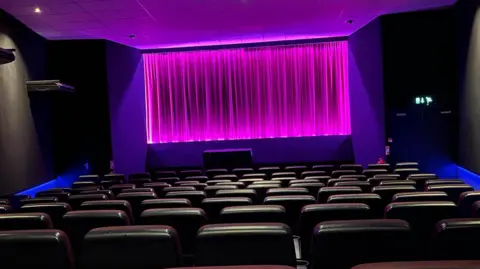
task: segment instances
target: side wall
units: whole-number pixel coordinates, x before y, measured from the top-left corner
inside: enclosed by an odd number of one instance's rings
[[[348,38],[349,46],[349,78],[351,113],[352,135],[353,149],[355,157],[355,162],[364,165],[371,163],[375,163],[380,157],[384,158],[386,141],[385,134],[385,116],[383,89],[383,74],[381,28],[380,19],[377,18],[353,34]]]

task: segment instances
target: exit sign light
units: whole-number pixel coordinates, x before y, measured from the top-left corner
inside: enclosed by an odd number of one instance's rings
[[[428,106],[433,102],[433,98],[430,96],[418,96],[414,98],[414,101],[416,105],[424,105]]]

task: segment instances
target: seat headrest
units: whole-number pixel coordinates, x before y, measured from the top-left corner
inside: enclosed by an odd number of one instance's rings
[[[256,191],[252,189],[226,189],[228,190],[223,189],[222,190],[218,190],[216,193],[216,196],[220,196],[227,197],[230,195],[237,195],[235,196],[242,195],[252,196],[256,195]]]
[[[251,204],[252,202],[253,201],[249,198],[243,197],[224,197],[220,198],[216,197],[218,198],[207,198],[202,201],[202,204],[209,204],[228,203],[238,203]]]
[[[142,201],[142,205],[146,205],[144,206],[151,205],[174,205],[172,204],[180,205],[184,205],[188,207],[191,207],[191,204],[189,200],[184,198],[167,198],[163,199],[151,199]]]
[[[300,201],[308,203],[314,203],[317,201],[316,200],[313,196],[309,195],[285,195],[281,196],[269,196],[265,198],[264,202],[265,204],[281,202],[288,202],[293,201],[300,202]]]
[[[385,180],[380,182],[380,186],[392,185],[396,186],[394,185],[416,185],[416,182],[412,180]]]
[[[148,209],[142,212],[141,214],[141,218],[157,217],[168,216],[199,216],[207,218],[205,213],[202,209],[198,208],[160,208],[158,209]]]
[[[151,192],[132,192],[128,193],[121,193],[116,196],[116,199],[123,199],[127,200],[132,199],[153,199],[157,198],[157,195],[155,193]]]
[[[163,182],[148,182],[150,183],[146,183],[142,186],[147,187],[171,187],[171,185],[167,183]]]
[[[319,192],[323,193],[334,192],[343,192],[341,191],[350,192],[362,192],[361,188],[360,187],[352,186],[339,186],[335,187],[335,186],[333,187],[324,187],[319,190]]]
[[[450,180],[442,179],[430,179],[425,182],[425,185],[438,185],[455,184],[465,184],[465,182],[463,180],[459,179],[448,179]]]
[[[174,191],[166,193],[165,197],[176,197],[181,196],[179,197],[190,196],[202,196],[206,197],[206,193],[203,191]]]
[[[419,179],[434,178],[433,179],[437,178],[437,176],[436,174],[426,173],[417,173],[413,174],[410,174],[408,178],[408,179],[412,180]]]
[[[235,224],[230,223],[228,224],[214,224],[206,225],[202,227],[198,230],[197,237],[217,237],[227,235],[237,234],[248,235],[253,236],[258,234],[285,235],[292,235],[291,230],[289,226],[285,224],[281,223],[249,223]]]
[[[304,182],[298,183],[296,183],[290,182],[290,187],[297,188],[304,188],[313,187],[317,187],[322,188],[320,187],[325,187],[325,185],[324,183],[316,182],[308,182],[302,183]],[[304,180],[299,180],[302,181]]]
[[[114,184],[116,185],[112,185],[110,188],[110,189],[123,188],[134,188],[136,187],[135,184]]]
[[[469,185],[465,184],[447,184],[445,185],[429,185],[427,188],[427,190],[449,190],[447,189],[455,190],[459,190],[472,191],[473,189],[473,187]]]
[[[51,197],[45,196],[47,197],[39,197],[27,199],[24,199],[20,200],[20,204],[23,205],[33,203],[43,203],[58,202],[58,198],[56,197]]]
[[[224,189],[238,189],[238,186],[226,185],[215,185],[213,186],[209,186],[205,187],[204,191],[212,191]]]
[[[388,204],[385,209],[386,213],[388,211],[399,209],[414,208],[423,208],[427,207],[428,208],[435,207],[456,208],[456,204],[452,202],[448,201],[421,201],[417,202],[397,202]]]
[[[37,229],[49,229],[53,228],[53,225],[51,219],[48,214],[42,213],[12,213],[10,214],[0,214],[0,230],[14,230]]]
[[[303,194],[308,195],[309,192],[308,189],[304,188],[295,187],[291,187],[289,188],[278,188],[270,189],[267,191],[267,195],[272,196],[276,195],[277,194],[290,194],[288,193],[297,194]]]
[[[480,230],[480,219],[476,218],[466,218],[462,219],[448,219],[442,220],[437,223],[437,231],[439,232],[443,231],[456,230],[473,230],[477,231],[477,234]]]
[[[86,201],[81,204],[83,206],[96,206],[109,205],[113,206],[115,205],[119,206],[130,207],[131,206],[129,202],[125,200],[96,200],[94,201]]]
[[[247,214],[252,213],[261,213],[265,212],[272,213],[285,213],[285,209],[283,206],[275,205],[254,205],[250,206],[241,206],[227,207],[222,210],[221,214],[236,214],[243,213]]]
[[[141,187],[143,188],[138,188],[124,189],[123,188],[122,193],[131,192],[154,192],[153,188],[145,187]]]
[[[163,192],[170,192],[187,191],[194,191],[196,190],[195,187],[189,186],[176,186],[172,187],[167,187],[163,189]]]
[[[372,192],[387,191],[408,191],[416,191],[416,188],[413,186],[406,185],[394,186],[389,186],[391,185],[383,186],[384,185],[380,186],[373,187]]]
[[[381,200],[381,198],[378,194],[372,193],[357,193],[353,194],[338,194],[329,196],[328,200],[326,201],[329,203],[334,203],[338,201],[339,202],[345,200],[365,199],[380,200]]]
[[[432,191],[428,192],[414,192],[398,193],[393,196],[392,201],[395,202],[418,201],[444,201],[448,200],[448,195],[444,192],[435,191]]]
[[[57,202],[53,203],[49,203],[31,204],[27,204],[21,207],[23,209],[33,209],[52,208],[62,208],[66,210],[66,211],[70,211],[71,209],[70,205],[68,203],[60,202]]]
[[[106,200],[108,199],[107,195],[103,194],[76,194],[74,195],[70,195],[68,200],[70,201],[77,200]]]
[[[324,212],[329,211],[348,210],[362,210],[366,211],[370,210],[369,206],[365,204],[361,203],[331,203],[329,204],[315,204],[304,206],[301,212],[303,214],[311,212]]]
[[[129,218],[125,212],[120,210],[79,210],[75,211],[71,211],[66,213],[63,217],[64,220],[71,220],[73,221],[77,219],[89,219],[93,221],[95,220],[93,219],[109,219],[113,220],[115,219],[119,220],[119,223],[123,223],[126,225],[130,224],[129,223]]]
[[[315,227],[314,232],[316,234],[322,233],[341,232],[360,232],[380,230],[385,231],[401,231],[410,232],[410,226],[407,221],[401,220],[379,219],[371,219],[369,220],[352,220],[330,221],[325,221],[320,223]]]
[[[334,186],[371,186],[370,182],[362,181],[354,180],[356,181],[340,181],[335,183]]]
[[[268,184],[255,184],[255,183],[248,186],[247,189],[265,189],[276,188],[280,188],[281,186],[281,184],[272,184],[274,183]]]

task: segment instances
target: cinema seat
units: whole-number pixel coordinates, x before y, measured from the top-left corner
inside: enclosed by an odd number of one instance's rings
[[[110,187],[109,190],[111,190],[115,196],[121,193],[123,189],[131,189],[137,187],[133,184],[117,184]]]
[[[74,251],[77,255],[80,253],[83,239],[90,230],[100,227],[121,226],[125,226],[130,224],[129,217],[124,211],[116,210],[79,210],[77,211],[72,211],[68,212],[63,216],[62,223],[62,229],[69,237]]]
[[[357,174],[361,174],[363,170],[363,169],[362,165],[358,164],[342,164],[341,166],[340,164],[340,169],[343,170],[352,170],[356,171]]]
[[[179,173],[180,178],[185,179],[186,177],[193,176],[200,176],[202,175],[202,171],[200,170],[184,170]]]
[[[90,269],[94,268],[117,269],[130,269],[135,268],[150,269],[167,268],[179,266],[181,263],[181,249],[179,243],[178,236],[175,230],[168,226],[154,225],[156,226],[138,226],[108,227],[96,228],[87,233],[85,237],[82,252],[77,264],[77,269]]]
[[[245,174],[254,173],[254,170],[251,168],[236,168],[232,170],[232,173],[236,175],[237,175],[238,178],[240,178]]]
[[[46,230],[5,231],[0,231],[0,257],[2,268],[18,268],[53,269],[73,269],[73,259],[69,239],[63,231],[52,229]]]
[[[410,202],[390,203],[385,209],[385,218],[390,219],[401,219],[408,222],[416,236],[420,239],[428,238],[435,230],[435,226],[437,222],[444,219],[455,218],[458,216],[458,211],[457,207],[453,202],[439,201],[427,201],[425,202]]]
[[[314,227],[319,223],[324,221],[339,220],[343,220],[366,219],[371,217],[370,209],[367,204],[355,203],[341,203],[335,204],[314,204],[305,206],[301,211],[299,221],[299,227],[301,242],[302,258],[307,260],[310,256],[311,239],[314,231]]]
[[[230,183],[233,181],[230,179],[217,179],[213,180],[209,180],[205,183],[209,186],[212,186],[217,184],[218,183]]]
[[[165,197],[168,192],[172,192],[189,191],[196,191],[195,187],[191,186],[177,186],[173,187],[167,187],[163,189],[160,196],[158,197]]]
[[[188,199],[193,207],[200,207],[202,202],[206,197],[207,199],[207,194],[203,191],[175,191],[173,192],[168,192],[165,197],[166,198],[181,198]]]
[[[247,189],[250,189],[255,190],[255,191],[257,195],[257,200],[252,202],[256,204],[262,204],[266,196],[266,192],[270,189],[275,188],[281,188],[281,185],[272,183],[273,184],[252,184],[247,187]]]
[[[115,197],[115,196],[111,190],[92,190],[90,191],[83,191],[79,194],[102,194],[107,196],[109,200],[110,199],[114,199]],[[67,196],[67,200],[68,202],[68,198]]]
[[[339,178],[340,176],[347,175],[353,175],[357,174],[355,170],[334,170],[332,173],[332,178]]]
[[[293,184],[306,183],[320,183],[320,180],[316,179],[294,179],[296,180],[292,180],[288,183],[291,185]]]
[[[388,171],[392,170],[391,169],[390,164],[384,163],[386,164],[369,164],[367,165],[367,169],[384,169]]]
[[[212,178],[215,180],[229,180],[234,181],[232,182],[238,181],[238,176],[233,174],[223,174],[221,175],[217,175]]]
[[[284,170],[287,172],[294,172],[297,177],[300,177],[303,172],[307,170],[307,166],[303,165],[297,165],[295,166],[286,166]]]
[[[124,182],[120,180],[102,180],[101,182],[100,180],[100,185],[105,189],[109,189],[111,186],[120,184],[124,184]]]
[[[397,178],[389,177],[377,176],[379,177],[368,178],[367,181],[368,182],[373,186],[379,186],[382,182],[387,181],[398,181],[398,179]]]
[[[430,179],[432,180],[427,180],[425,183],[425,187],[431,186],[434,185],[444,185],[461,184],[465,184],[465,182],[463,180],[459,179]]]
[[[267,177],[268,176],[264,173],[251,173],[247,174],[244,174],[242,178],[243,179],[255,178],[259,178],[266,179]]]
[[[312,166],[312,170],[319,171],[324,171],[328,174],[326,175],[331,175],[331,174],[335,168],[334,167],[333,165],[328,165],[322,164],[324,165],[314,165]]]
[[[150,183],[146,183],[142,186],[148,188],[152,188],[157,195],[158,196],[160,197],[161,194],[163,189],[167,187],[171,187],[171,185],[167,183],[161,182],[154,182]]]
[[[474,190],[472,186],[465,184],[452,184],[448,185],[433,185],[427,186],[427,191],[442,191],[446,193],[450,197],[451,201],[456,202],[458,201],[460,196],[463,192],[472,191]]]
[[[68,202],[73,210],[78,210],[83,202],[90,201],[102,200],[106,200],[110,199],[106,196],[108,195],[100,194],[80,194],[76,195],[71,195],[68,200]]]
[[[143,179],[150,179],[152,178],[151,174],[146,172],[147,173],[138,173],[130,174],[128,178],[130,182],[130,180]],[[175,175],[170,175],[173,176]]]
[[[188,207],[186,208],[192,207],[192,206],[189,200],[184,198],[163,198],[161,199],[156,199],[144,200],[141,205],[141,208],[142,212],[149,209],[171,208],[183,208]]]
[[[142,186],[147,183],[151,183],[153,181],[149,178],[134,178],[136,179],[131,179],[127,182],[130,184],[134,184],[137,188],[143,187]]]
[[[308,182],[302,183],[292,183],[292,180],[289,187],[294,188],[306,188],[309,192],[309,194],[315,197],[317,196],[318,192],[321,188],[325,187],[325,185],[326,184],[317,182],[318,183],[306,183]],[[309,180],[304,180],[307,181]]]
[[[78,181],[89,181],[96,182],[96,183],[100,182],[100,178],[99,175],[80,175],[77,180]]]
[[[183,179],[186,181],[198,181],[200,183],[207,183],[205,182],[209,179],[208,178],[207,176],[190,176]]]
[[[323,171],[306,171],[301,173],[300,178],[305,179],[306,177],[319,176],[326,176],[328,175],[327,172]]]
[[[349,194],[362,193],[362,191],[360,187],[323,187],[318,191],[317,198],[317,202],[320,203],[326,203],[329,197],[329,196],[333,195],[342,194]]]
[[[415,190],[417,189],[413,186],[397,186],[391,185],[393,186],[377,186],[372,188],[372,193],[378,194],[382,199],[385,205],[389,204],[392,200],[393,196],[398,193],[413,192],[417,191]]]
[[[271,179],[277,178],[288,177],[293,178],[297,178],[297,177],[296,173],[292,171],[293,172],[276,172],[271,175]]]
[[[315,197],[308,195],[285,195],[281,196],[269,196],[265,198],[264,205],[279,205],[284,207],[286,212],[286,222],[292,229],[293,233],[298,234],[297,229],[299,217],[303,207],[308,205],[315,204],[316,200]]]
[[[150,192],[154,193],[154,189],[153,188],[143,187],[135,187],[137,188],[129,189],[123,189],[121,193],[125,193],[138,192]]]
[[[35,198],[46,197],[55,197],[57,198],[59,202],[67,202],[70,195],[70,192],[60,191],[56,192],[45,192],[37,193],[35,194]]]
[[[335,183],[334,187],[351,186],[356,187],[360,187],[362,190],[362,192],[370,192],[372,188],[372,185],[368,182],[364,181],[360,181],[356,180],[358,181],[343,181]]]
[[[142,225],[167,225],[173,227],[177,232],[181,243],[182,249],[184,254],[189,255],[193,254],[193,249],[195,245],[195,239],[198,229],[209,222],[204,211],[198,208],[165,208],[163,209],[149,209],[142,212],[139,222]]]
[[[245,184],[242,182],[225,182],[221,183],[217,183],[216,185],[223,186],[235,186],[239,189],[243,189],[246,188]]]
[[[208,185],[205,183],[185,183],[183,184],[183,183],[179,185],[181,186],[189,187],[193,187],[196,189],[194,190],[200,191],[204,191],[204,190]]]
[[[269,182],[282,185],[282,187],[288,187],[291,181],[296,180],[298,179],[295,177],[275,177],[277,178],[272,178]]]
[[[293,237],[289,227],[284,224],[270,223],[252,223],[248,224],[222,224],[206,225],[199,229],[196,239],[196,245],[194,257],[194,264],[197,266],[215,266],[242,265],[281,265],[296,266],[296,260]]]
[[[57,197],[36,197],[38,198],[33,198],[20,200],[20,206],[22,206],[28,204],[48,203],[54,203],[59,201]]]
[[[177,177],[177,173],[174,171],[157,171],[152,175],[152,179],[168,178],[171,177]]]
[[[392,178],[398,180],[400,180],[400,176],[401,178],[400,174],[386,173],[388,174],[379,174],[374,176],[374,178],[382,177],[387,178]]]
[[[0,204],[0,214],[12,213],[13,211],[12,207],[10,205],[6,204]]]
[[[97,183],[93,181],[77,181],[72,183],[72,189],[87,187],[92,187],[97,186]]]
[[[153,182],[159,182],[166,183],[173,186],[176,182],[180,181],[180,178],[178,177],[166,177],[164,178],[158,178],[153,180]]]
[[[419,173],[419,169],[417,168],[397,168],[399,169],[394,169],[393,173],[400,174],[402,180],[403,179],[408,179],[409,176],[413,174],[417,174]]]
[[[329,179],[330,181],[331,177],[329,176],[309,176],[305,178],[305,180],[309,180],[313,179],[319,181],[320,183],[324,183],[326,185]]]
[[[419,163],[417,162],[401,162],[397,163],[395,167],[397,168],[395,169],[406,168],[417,168],[419,167]]]
[[[254,223],[273,222],[284,223],[286,219],[286,212],[284,206],[272,205],[254,205],[250,206],[243,206],[227,207],[223,209],[220,213],[220,221],[223,223]]]
[[[258,170],[259,173],[264,173],[268,175],[269,176],[270,176],[274,173],[279,172],[281,171],[280,167],[276,166],[271,166],[273,167],[260,167]]]
[[[215,195],[215,197],[244,197],[249,198],[253,201],[256,201],[257,197],[255,190],[251,189],[230,189],[226,190],[222,189],[223,190],[218,190]]]
[[[129,202],[125,200],[108,200],[104,201],[100,200],[98,201],[87,201],[82,203],[80,207],[80,210],[120,210],[126,213],[127,216],[129,217],[130,223],[134,223],[134,218],[131,206]]]
[[[227,207],[238,206],[245,206],[252,205],[252,201],[250,198],[240,197],[224,197],[220,198],[208,198],[204,199],[201,203],[201,207],[205,212],[208,218],[210,223],[219,223],[219,217],[220,213],[223,209]]]
[[[19,230],[40,229],[52,229],[53,225],[51,219],[48,214],[44,213],[40,213],[36,212],[37,213],[18,213],[0,214],[0,230]]]
[[[436,233],[432,245],[434,249],[433,254],[433,259],[454,260],[478,260],[480,256],[477,248],[475,247],[478,243],[480,239],[480,219],[476,218],[467,218],[463,219],[447,219],[439,221],[436,226]]]
[[[328,198],[327,203],[330,204],[358,203],[359,203],[368,205],[370,209],[370,213],[373,218],[383,218],[384,205],[383,204],[382,199],[378,194],[370,193],[359,193],[355,194],[348,194],[332,195]]]
[[[244,179],[240,179],[238,182],[244,183],[247,187],[252,184],[258,182],[260,182],[267,181],[262,178],[248,178]]]
[[[266,194],[267,198],[269,196],[273,196],[292,195],[309,195],[309,193],[308,189],[304,188],[297,188],[291,187],[289,188],[275,188],[267,190]]]
[[[395,194],[392,198],[392,202],[412,202],[431,201],[448,201],[450,200],[448,196],[445,192],[436,192],[432,191],[430,192],[419,192],[399,193]]]
[[[468,261],[453,261],[442,260],[438,261],[426,261],[404,262],[396,262],[374,263],[364,264],[353,267],[352,269],[467,269],[480,268],[480,261],[476,260]]]
[[[374,177],[374,176],[383,174],[387,174],[389,173],[387,169],[373,169],[370,168],[363,170],[363,175],[364,175],[368,178]]]
[[[76,195],[81,193],[85,191],[94,191],[101,190],[104,188],[101,186],[90,186],[86,187],[83,187],[75,188],[71,190],[70,195]]]
[[[216,176],[220,175],[224,175],[228,173],[228,170],[226,169],[210,169],[205,171],[205,175],[209,178],[214,178]]]
[[[67,203],[60,202],[56,203],[52,203],[32,204],[27,204],[21,207],[19,211],[22,213],[43,213],[47,214],[50,218],[52,222],[53,227],[58,229],[61,228],[61,222],[63,217],[67,212],[71,211],[71,206]]]
[[[336,183],[340,182],[344,182],[359,181],[357,178],[335,178],[328,180],[327,185],[329,187],[333,187]]]
[[[353,175],[343,175],[339,177],[339,179],[356,178],[358,180],[362,181],[366,181],[367,179],[368,178],[364,175],[360,174],[357,174]]]
[[[414,186],[416,189],[416,182],[411,180],[385,180],[380,182],[379,186],[389,186],[393,185],[398,186]]]
[[[424,186],[426,181],[431,180],[437,179],[437,175],[435,174],[428,174],[420,173],[417,173],[409,175],[407,179],[410,180],[415,181],[416,183],[417,190],[424,190]]]
[[[125,182],[125,175],[123,174],[117,174],[113,173],[111,174],[107,174],[103,176],[103,179],[106,180],[121,180],[121,181]]]
[[[117,195],[116,199],[121,200],[125,200],[129,202],[131,206],[134,220],[137,221],[141,213],[141,205],[144,200],[155,199],[157,198],[156,194],[152,192],[141,192],[139,193],[121,193]]]
[[[399,261],[410,260],[414,255],[412,244],[412,237],[409,225],[407,222],[400,220],[346,220],[342,221],[328,221],[319,223],[314,229],[311,253],[311,269],[349,269],[354,266],[365,263],[388,261]]]
[[[461,217],[468,217],[472,216],[472,208],[473,204],[480,200],[480,191],[469,191],[467,192],[463,192],[460,196],[458,201],[457,204],[461,213]]]

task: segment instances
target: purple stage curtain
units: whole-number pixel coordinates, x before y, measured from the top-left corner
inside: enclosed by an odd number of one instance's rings
[[[159,143],[292,137],[335,135],[351,134],[348,80],[348,46],[346,41],[324,43],[203,51],[156,53],[144,54],[146,95],[147,135],[148,143]]]

